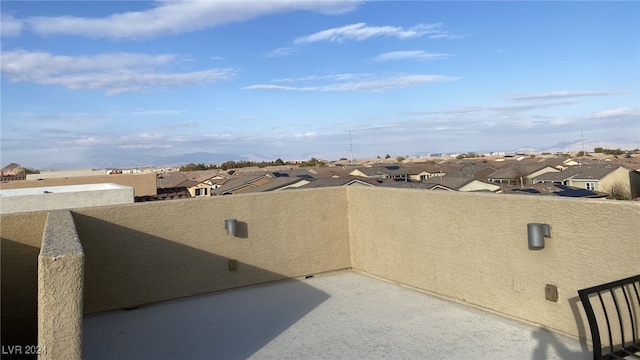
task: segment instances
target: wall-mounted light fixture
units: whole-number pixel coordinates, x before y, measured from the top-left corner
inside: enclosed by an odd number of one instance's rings
[[[237,235],[236,234],[237,227],[237,223],[236,219],[226,219],[225,222],[225,229],[227,230],[227,234],[233,236]]]
[[[550,229],[550,225],[541,223],[527,223],[528,237],[528,246],[530,250],[539,250],[544,248],[544,237],[551,237]]]

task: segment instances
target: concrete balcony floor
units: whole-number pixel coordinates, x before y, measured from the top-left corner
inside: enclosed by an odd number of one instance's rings
[[[289,280],[151,305],[128,311],[117,311],[86,316],[84,321],[83,358],[90,359],[382,359],[588,359],[592,357],[585,344],[576,339],[493,313],[440,298],[356,272],[344,271],[298,280]]]

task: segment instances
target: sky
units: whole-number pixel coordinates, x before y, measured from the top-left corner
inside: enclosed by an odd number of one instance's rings
[[[1,1],[1,166],[14,162],[37,169],[51,167],[144,166],[177,155],[204,152],[218,155],[211,160],[284,160],[358,158],[382,156],[423,156],[431,153],[511,151],[527,147],[542,148],[582,139],[640,147],[640,1],[554,1],[482,2],[311,0],[229,1]]]

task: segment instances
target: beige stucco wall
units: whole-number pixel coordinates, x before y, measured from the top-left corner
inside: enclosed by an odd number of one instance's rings
[[[620,167],[614,171],[606,176],[597,183],[597,190],[609,193],[611,192],[612,187],[616,186],[616,184],[621,184],[626,190],[631,199],[638,197],[638,190],[637,181],[635,174],[631,173],[630,174],[630,170],[623,167]]]
[[[585,337],[588,330],[576,293],[578,289],[626,277],[640,273],[640,245],[637,238],[640,233],[640,203],[581,199],[563,199],[531,196],[425,191],[406,189],[388,189],[348,188],[352,265],[355,269],[445,296],[549,327],[570,334]],[[552,228],[552,239],[546,239],[546,248],[536,251],[527,250],[527,222],[549,223]],[[557,285],[560,298],[557,303],[545,299],[545,284]]]
[[[83,293],[84,254],[80,244],[71,213],[67,210],[56,210],[49,212],[42,240],[42,245],[38,259],[38,344],[41,350],[38,359],[82,359]]]
[[[82,185],[56,186],[20,189],[4,189],[0,190],[0,214],[6,214],[37,211],[42,211],[60,209],[68,209],[78,207],[84,207],[133,203],[134,201],[134,188],[113,184],[86,184]]]
[[[212,197],[93,208],[77,209],[73,214],[85,255],[84,312],[89,313],[133,306],[208,292],[350,267],[348,219],[345,187]],[[237,237],[228,236],[224,228],[224,219],[235,218],[239,222]],[[239,263],[237,271],[228,271],[228,259],[237,259]]]
[[[37,344],[37,262],[47,215],[46,211],[31,213],[4,215],[0,216],[1,254],[1,307],[2,345],[19,345],[24,346]]]
[[[532,179],[536,177],[545,173],[554,172],[560,172],[558,171],[560,170],[549,167],[545,167],[545,168],[539,170],[528,175],[527,178],[528,179]]]
[[[187,189],[189,192],[191,197],[196,197],[196,189],[207,189],[207,194],[205,195],[198,195],[201,196],[211,196],[212,186],[205,183],[200,183]]]
[[[149,174],[113,174],[107,175],[85,176],[62,178],[55,178],[39,180],[33,180],[13,181],[4,183],[0,183],[0,189],[12,189],[55,186],[88,184],[111,183],[132,187],[135,189],[135,196],[157,195],[156,174],[151,173]]]
[[[495,184],[483,183],[485,182],[475,180],[459,189],[459,191],[463,191],[467,192],[472,191],[480,191],[484,190],[491,191],[496,191],[500,189],[500,186]]]

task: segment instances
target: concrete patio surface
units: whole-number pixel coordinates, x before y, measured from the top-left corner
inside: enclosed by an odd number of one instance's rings
[[[84,318],[83,358],[90,359],[390,359],[521,359],[544,360],[561,359],[572,360],[593,358],[586,344],[577,339],[480,309],[447,300],[353,271],[346,271],[319,275],[306,279],[294,279],[151,305],[133,309],[89,315]]]

